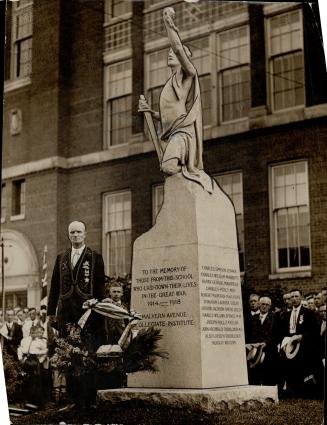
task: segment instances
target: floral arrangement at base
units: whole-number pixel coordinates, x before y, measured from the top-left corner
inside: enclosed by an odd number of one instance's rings
[[[168,353],[158,350],[158,343],[162,336],[159,329],[151,327],[139,331],[136,337],[131,340],[130,344],[123,348],[121,355],[111,361],[110,372],[125,374],[132,373],[139,371],[144,371],[157,372],[155,362],[157,358],[168,358]],[[81,338],[81,329],[75,325],[69,325],[70,334],[64,338],[56,338],[56,344],[55,353],[50,360],[52,367],[58,370],[59,374],[78,376],[94,371],[96,369],[103,370],[103,366],[98,363],[95,355],[88,352],[83,346]],[[109,371],[108,367],[105,368]]]
[[[159,329],[152,327],[141,329],[123,352],[122,359],[122,371],[126,373],[133,373],[139,371],[146,371],[155,372],[158,370],[155,363],[157,358],[168,358],[168,353],[158,349],[158,343],[162,336]]]
[[[55,354],[51,357],[50,362],[53,368],[58,370],[59,374],[78,376],[86,374],[96,366],[96,358],[86,350],[81,339],[81,331],[80,327],[76,325],[68,324],[69,335],[64,338],[55,338]]]

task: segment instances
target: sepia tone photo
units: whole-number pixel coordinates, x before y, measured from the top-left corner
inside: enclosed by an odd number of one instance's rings
[[[130,425],[185,424],[322,425],[324,416],[326,328],[327,252],[327,131],[327,76],[318,3],[185,0],[10,0],[1,2],[4,40],[1,218],[1,301],[0,324],[1,351],[10,419],[12,424],[111,424]]]

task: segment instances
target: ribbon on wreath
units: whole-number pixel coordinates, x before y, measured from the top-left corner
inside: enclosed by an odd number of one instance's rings
[[[123,308],[107,300],[99,301],[96,299],[91,299],[84,302],[82,308],[87,310],[81,317],[78,322],[78,325],[83,329],[92,311],[113,319],[120,319],[137,320],[141,320],[141,315],[132,310],[130,312]]]

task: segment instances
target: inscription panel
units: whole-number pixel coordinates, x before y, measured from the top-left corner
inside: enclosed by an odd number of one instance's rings
[[[202,265],[200,271],[200,298],[202,331],[205,339],[210,341],[212,345],[234,345],[240,343],[243,337],[243,318],[242,303],[239,285],[240,276],[237,269],[211,265]]]
[[[193,273],[189,267],[185,265],[180,266],[170,265],[172,266],[144,268],[137,274],[134,281],[132,290],[134,299],[137,297],[144,307],[142,318],[138,325],[140,327],[147,327],[152,326],[161,328],[184,327],[191,327],[195,325],[193,316],[188,307],[193,298],[192,290],[197,288],[198,284]]]

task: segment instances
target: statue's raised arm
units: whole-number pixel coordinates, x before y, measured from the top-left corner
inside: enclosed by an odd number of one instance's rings
[[[211,194],[213,188],[211,178],[203,171],[202,153],[203,149],[202,134],[203,130],[202,123],[202,115],[201,96],[199,80],[196,69],[190,59],[192,55],[188,47],[182,44],[175,22],[175,12],[173,8],[169,7],[163,10],[163,18],[171,48],[168,53],[167,64],[171,71],[171,75],[165,84],[160,94],[159,103],[159,113],[153,111],[142,96],[139,102],[139,111],[144,112],[149,129],[149,133],[157,152],[162,172],[167,176],[180,173],[187,179],[198,183]],[[159,118],[161,133],[157,134],[152,118]]]
[[[170,44],[173,51],[178,59],[181,66],[186,75],[192,76],[196,74],[196,70],[190,59],[188,54],[187,54],[179,36],[178,29],[174,22],[175,16],[175,12],[172,7],[168,7],[163,9],[163,18],[167,33]]]

